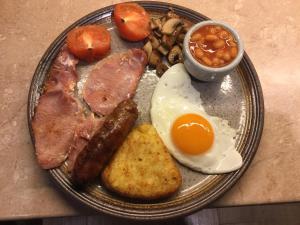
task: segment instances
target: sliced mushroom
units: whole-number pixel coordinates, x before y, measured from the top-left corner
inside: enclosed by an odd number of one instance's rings
[[[151,66],[156,67],[157,64],[161,62],[161,58],[159,52],[157,50],[153,50],[149,59],[149,63]]]
[[[148,63],[151,67],[156,68],[156,72],[159,77],[167,70],[169,66],[183,61],[183,55],[182,51],[184,38],[187,31],[191,26],[188,21],[184,20],[171,9],[168,13],[163,16],[159,18],[152,18],[150,22],[151,27],[152,31],[148,38],[147,42],[143,48],[146,52],[148,57]]]
[[[174,36],[172,36],[164,34],[162,38],[161,44],[168,49],[171,49],[173,45],[174,45],[176,41],[176,37]]]
[[[162,36],[162,35],[161,31],[156,29],[156,30],[153,31],[154,35],[158,38],[161,38]]]
[[[161,21],[159,18],[152,18],[150,24],[152,30],[156,29],[161,30],[162,26]]]
[[[184,34],[188,32],[188,31],[192,25],[189,23],[185,21],[183,23],[183,27],[182,31]]]
[[[154,23],[154,19],[151,19],[150,24],[151,29],[153,30],[159,27],[156,25],[158,24]]]
[[[183,62],[183,57],[181,48],[177,45],[175,45],[170,51],[167,58],[168,58],[169,63],[172,65],[177,64],[175,63]]]
[[[163,55],[166,56],[168,54],[169,50],[169,48],[168,50],[165,46],[161,45],[156,49]]]
[[[165,16],[161,17],[160,19],[162,26],[166,23],[167,19],[167,17]]]
[[[150,34],[148,37],[148,38],[150,41],[152,45],[152,48],[155,49],[159,47],[160,43],[160,42],[154,35]]]
[[[175,38],[176,39],[178,35],[182,32],[183,28],[183,27],[184,26],[181,25],[177,26],[177,27],[172,34],[173,38],[174,36]]]
[[[156,73],[159,77],[163,75],[166,70],[168,70],[168,66],[165,64],[161,62],[157,64],[156,69]]]
[[[148,60],[149,61],[152,51],[152,45],[150,41],[148,41],[143,47],[143,48],[147,54]]]
[[[178,26],[182,24],[182,20],[178,18],[172,18],[168,20],[167,20],[165,24],[163,25],[162,29],[162,33],[165,34],[171,35],[175,30],[177,27]]]
[[[173,9],[170,9],[167,14],[167,17],[168,19],[173,18],[180,18],[179,15],[176,14]]]
[[[177,37],[176,39],[176,43],[181,44],[179,43],[183,43],[185,36],[185,34],[184,33],[180,33]]]

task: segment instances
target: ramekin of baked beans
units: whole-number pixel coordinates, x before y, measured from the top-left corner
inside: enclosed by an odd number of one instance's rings
[[[194,25],[188,32],[185,37],[183,51],[185,67],[191,75],[200,80],[207,81],[211,81],[228,74],[238,65],[242,58],[244,50],[243,48],[243,44],[237,32],[231,27],[225,23],[213,21],[205,21]]]

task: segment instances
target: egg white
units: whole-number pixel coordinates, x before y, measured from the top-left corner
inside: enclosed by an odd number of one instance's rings
[[[217,174],[230,172],[239,169],[242,165],[242,158],[239,152],[236,151],[234,144],[234,139],[236,135],[236,130],[230,127],[227,120],[220,118],[208,115],[203,108],[200,94],[191,84],[191,78],[185,69],[183,64],[176,64],[166,71],[159,81],[154,91],[151,102],[151,109],[150,111],[152,123],[166,146],[175,159],[184,165],[194,170],[209,174]],[[210,149],[206,152],[198,155],[193,155],[185,153],[179,150],[172,141],[171,134],[171,128],[174,121],[182,115],[189,113],[193,113],[201,116],[208,120],[214,131],[214,142]]]

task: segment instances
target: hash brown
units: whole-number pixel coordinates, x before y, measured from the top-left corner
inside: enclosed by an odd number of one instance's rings
[[[132,130],[104,170],[102,174],[102,180],[105,186],[110,190],[126,197],[138,199],[151,200],[167,197],[176,192],[180,186],[182,181],[181,175],[171,156],[152,125],[148,124],[144,124]]]

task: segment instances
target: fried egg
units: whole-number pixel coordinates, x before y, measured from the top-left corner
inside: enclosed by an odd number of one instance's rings
[[[185,69],[183,64],[176,64],[166,71],[159,81],[154,91],[151,102],[151,109],[150,111],[152,123],[161,138],[171,154],[182,164],[194,170],[209,174],[217,174],[230,172],[239,169],[242,165],[242,158],[239,152],[236,151],[234,139],[236,135],[236,130],[229,126],[228,121],[221,118],[209,115],[205,111],[200,97],[200,93],[192,86],[190,77]]]

